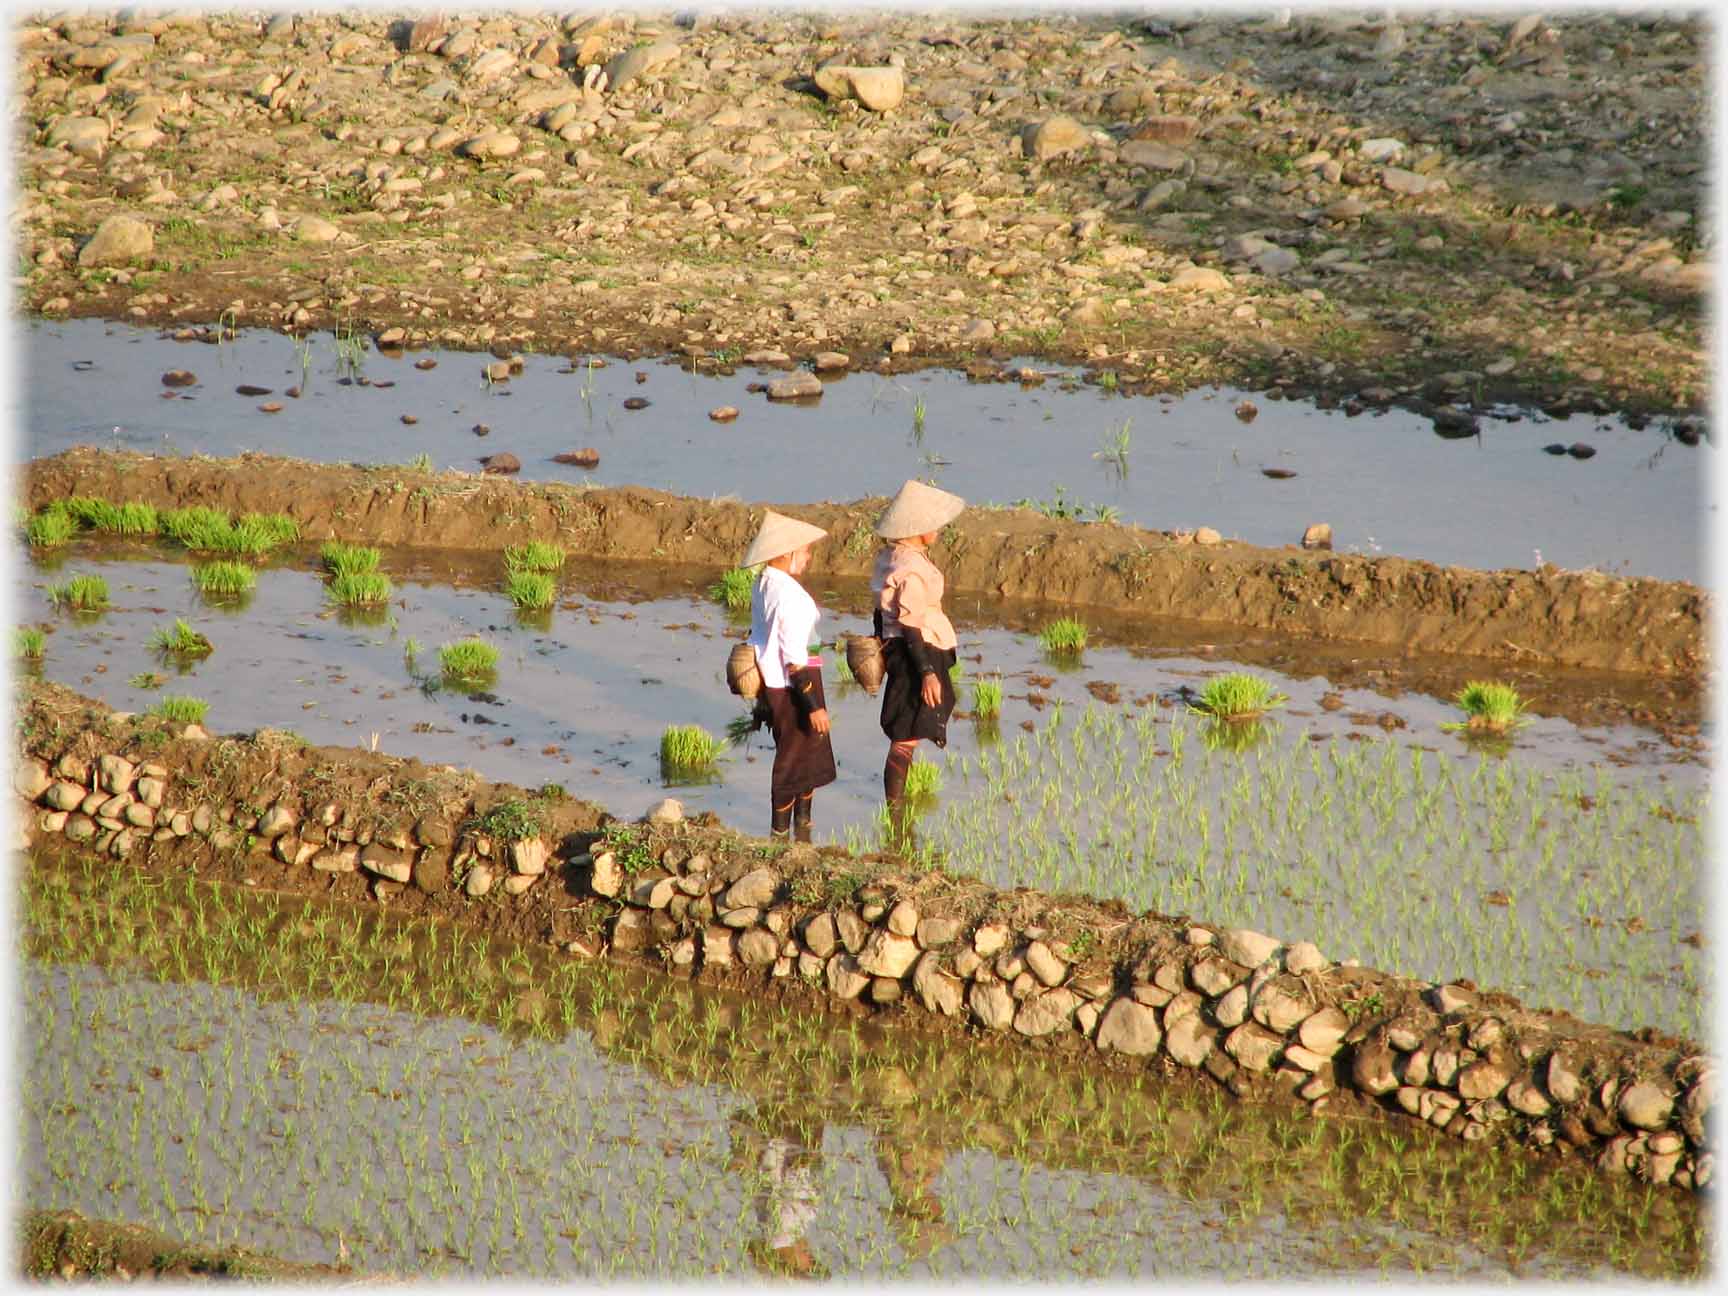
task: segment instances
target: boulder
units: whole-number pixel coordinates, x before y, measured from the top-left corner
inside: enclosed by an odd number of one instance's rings
[[[857,961],[852,955],[843,953],[831,958],[827,965],[827,980],[831,992],[842,999],[855,999],[870,984],[871,978],[861,970]]]
[[[817,69],[814,76],[815,83],[825,96],[831,100],[854,99],[870,110],[878,113],[890,111],[901,103],[905,92],[904,74],[900,68],[891,66],[864,67],[830,64]]]
[[[778,956],[778,941],[771,932],[761,927],[755,927],[746,931],[739,937],[737,947],[739,957],[746,967],[762,967],[774,963]]]
[[[859,969],[873,976],[897,979],[905,975],[917,960],[921,952],[916,942],[909,937],[897,935],[890,930],[878,930],[871,937],[858,959]]]
[[[1457,1091],[1465,1101],[1474,1102],[1498,1097],[1506,1088],[1512,1078],[1512,1073],[1506,1065],[1490,1059],[1482,1059],[1464,1068],[1457,1076]]]
[[[1246,1069],[1254,1071],[1269,1071],[1283,1044],[1282,1037],[1267,1030],[1253,1022],[1246,1022],[1234,1030],[1224,1039],[1224,1051]]]
[[[1120,1052],[1132,1056],[1144,1056],[1156,1053],[1162,1038],[1155,1009],[1138,1003],[1132,997],[1123,996],[1112,1002],[1099,1021],[1095,1041],[1100,1050]]]
[[[14,771],[13,780],[14,790],[27,800],[35,801],[55,783],[45,763],[35,758],[27,757],[19,761]]]
[[[1067,965],[1051,951],[1042,940],[1034,940],[1029,945],[1025,956],[1026,966],[1045,987],[1059,986],[1067,974]]]
[[[937,917],[923,917],[919,921],[915,935],[919,945],[927,949],[939,948],[951,944],[958,938],[962,926],[957,919]]]
[[[819,913],[808,920],[804,925],[802,932],[802,939],[807,948],[816,956],[825,959],[834,953],[838,945],[838,935],[833,915],[826,913]]]
[[[604,72],[606,90],[610,93],[619,92],[641,78],[667,67],[679,58],[680,48],[674,40],[643,44],[615,56],[606,65]]]
[[[299,218],[295,226],[295,237],[299,242],[318,243],[329,243],[338,240],[341,235],[341,230],[334,222],[319,216],[307,214]]]
[[[1189,1014],[1167,1023],[1165,1046],[1174,1061],[1185,1067],[1197,1067],[1203,1064],[1213,1048],[1218,1032],[1202,1022],[1197,1015]]]
[[[1007,987],[998,982],[984,983],[973,983],[968,996],[968,1002],[973,1012],[986,1028],[992,1030],[1007,1030],[1014,1021],[1015,1003]]]
[[[745,874],[730,885],[722,895],[722,907],[729,908],[757,907],[762,908],[772,904],[778,892],[781,880],[779,874],[774,869],[762,867]]]
[[[1013,1025],[1016,1032],[1029,1037],[1038,1037],[1050,1034],[1068,1025],[1081,1000],[1067,989],[1054,989],[1042,994],[1033,995],[1022,1002],[1015,1016]]]
[[[1647,1081],[1640,1081],[1627,1087],[1619,1099],[1618,1108],[1621,1119],[1628,1125],[1636,1129],[1651,1131],[1664,1129],[1673,1113],[1674,1103],[1672,1096],[1656,1085]]]
[[[949,1017],[957,1016],[963,1003],[964,988],[959,979],[941,968],[939,958],[934,953],[926,953],[915,964],[912,977],[913,987],[925,1009]]]
[[[1082,150],[1091,144],[1091,133],[1072,117],[1059,114],[1043,120],[1027,124],[1022,131],[1022,143],[1025,156],[1037,162]]]
[[[822,382],[812,371],[797,371],[784,377],[773,380],[767,386],[767,395],[770,400],[791,400],[819,398],[824,390]]]
[[[909,901],[901,900],[890,910],[887,920],[888,930],[895,935],[905,937],[913,937],[917,931],[919,920],[917,909]]]
[[[1352,1064],[1352,1080],[1358,1089],[1375,1096],[1384,1095],[1399,1086],[1394,1069],[1395,1053],[1385,1040],[1370,1040],[1358,1046]]]

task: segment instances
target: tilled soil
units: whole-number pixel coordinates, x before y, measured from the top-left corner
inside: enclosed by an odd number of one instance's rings
[[[1397,558],[1258,547],[1231,541],[1203,545],[1187,534],[1053,519],[1027,509],[970,509],[945,532],[934,553],[956,595],[1032,600],[1274,632],[1287,638],[1375,644],[1401,651],[1700,680],[1707,664],[1703,633],[1708,597],[1692,584],[1552,569],[1486,572]],[[184,459],[80,449],[28,464],[20,493],[31,508],[77,494],[165,506],[210,505],[236,512],[287,512],[307,539],[492,551],[531,539],[555,540],[573,555],[722,569],[736,563],[760,521],[760,509],[740,502],[705,501],[638,487],[584,489],[555,483],[518,483],[480,475],[327,465],[254,454],[232,460]],[[885,500],[782,507],[830,531],[814,552],[814,579],[866,577],[878,546],[871,527]]]
[[[801,359],[840,349],[857,365],[1040,355],[1109,369],[1137,391],[1223,381],[1443,405],[1521,396],[1558,409],[1703,410],[1703,308],[1714,273],[1701,239],[1706,26],[1697,15],[1325,11],[1311,13],[989,16],[743,13],[631,14],[33,14],[17,28],[20,302],[41,314],[395,332],[407,341],[562,352],[678,352],[722,364],[764,347]],[[868,107],[820,73],[825,63],[879,69],[891,92]],[[88,245],[99,224],[120,214],[137,219],[139,242],[107,252]]]
[[[74,1210],[22,1212],[17,1225],[21,1251],[19,1272],[32,1279],[131,1281],[145,1279],[181,1283],[200,1281],[269,1280],[280,1282],[315,1282],[352,1274],[348,1267],[293,1262],[257,1253],[243,1247],[189,1246],[141,1225],[86,1218]]]

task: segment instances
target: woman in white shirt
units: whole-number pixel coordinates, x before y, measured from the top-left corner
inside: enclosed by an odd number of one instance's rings
[[[809,654],[820,613],[813,600],[796,579],[809,565],[812,544],[826,536],[825,530],[769,510],[743,561],[743,566],[763,565],[752,594],[752,624],[748,642],[754,650],[762,682],[757,715],[771,726],[776,752],[771,778],[771,834],[781,837],[794,830],[799,841],[810,841],[814,790],[835,780],[837,773],[831,747],[819,657]]]

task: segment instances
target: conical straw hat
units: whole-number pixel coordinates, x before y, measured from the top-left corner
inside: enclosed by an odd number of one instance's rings
[[[753,567],[811,544],[827,535],[826,531],[811,524],[765,509],[765,517],[741,564],[746,567]]]
[[[965,501],[960,497],[914,479],[906,481],[875,526],[876,533],[886,539],[900,539],[938,531],[964,511]]]

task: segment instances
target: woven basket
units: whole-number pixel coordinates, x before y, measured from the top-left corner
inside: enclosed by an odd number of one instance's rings
[[[729,651],[725,672],[728,686],[733,694],[748,699],[754,699],[760,690],[761,678],[759,667],[754,649],[748,642],[740,642]]]
[[[885,672],[882,656],[882,641],[874,635],[854,635],[847,637],[845,648],[847,665],[855,679],[873,696],[877,693],[882,683]]]

